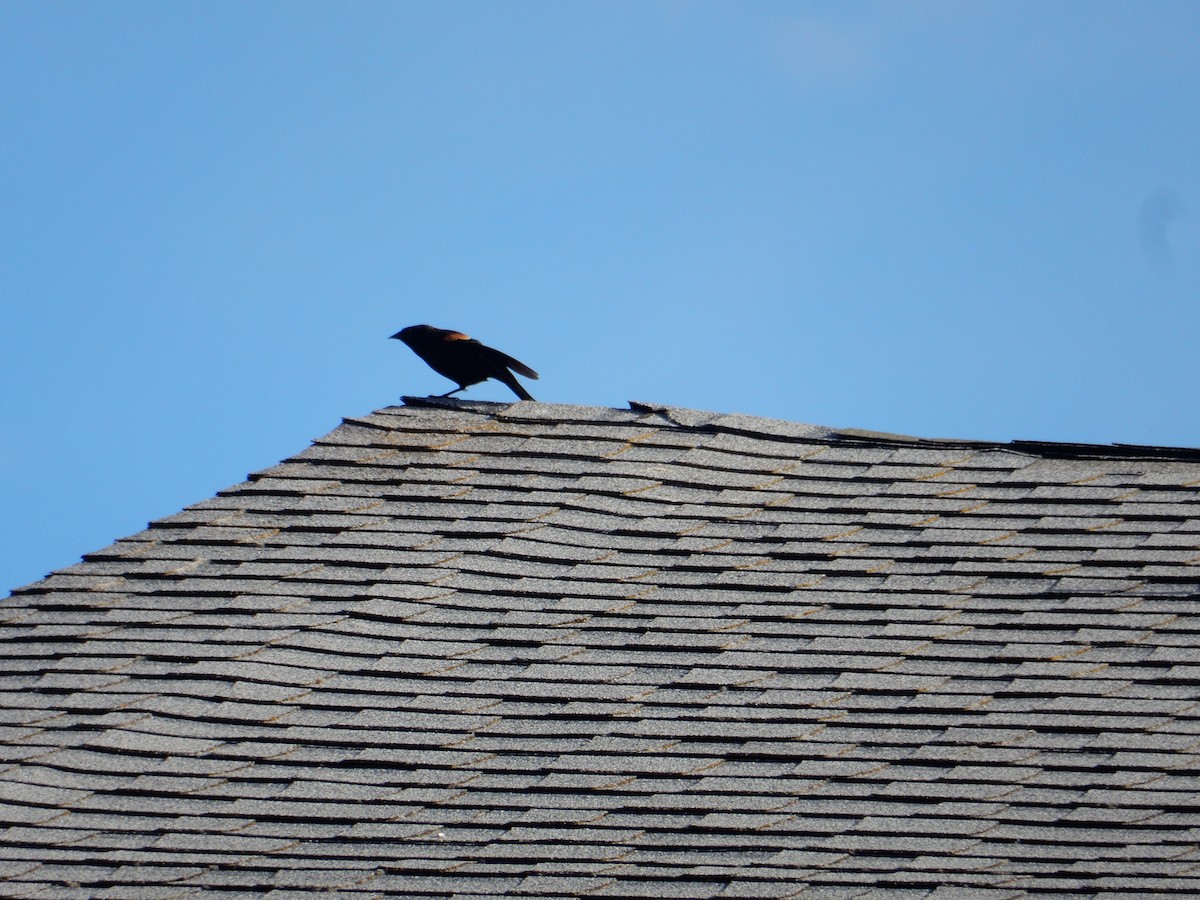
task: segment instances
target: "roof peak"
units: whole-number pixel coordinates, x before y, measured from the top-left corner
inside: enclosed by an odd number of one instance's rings
[[[386,407],[376,412],[381,414],[404,409],[436,409],[485,415],[504,420],[625,423],[653,415],[660,416],[661,422],[683,429],[751,435],[804,442],[852,442],[874,446],[990,449],[1014,452],[1035,457],[1093,459],[1149,459],[1200,461],[1200,448],[1122,443],[1103,444],[1099,443],[1018,439],[1003,441],[981,439],[924,437],[866,429],[825,426],[739,413],[720,413],[645,401],[630,400],[628,409],[535,401],[493,402],[441,397],[419,397],[403,396],[403,407]]]

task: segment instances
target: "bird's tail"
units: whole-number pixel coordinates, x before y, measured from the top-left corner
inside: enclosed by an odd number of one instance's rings
[[[521,400],[530,401],[534,401],[533,397],[516,378],[510,371],[504,368],[502,375],[496,376],[506,384]]]

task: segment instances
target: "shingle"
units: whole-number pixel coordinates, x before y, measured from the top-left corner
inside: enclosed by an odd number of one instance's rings
[[[0,869],[0,876],[39,892],[72,878],[99,896],[136,885],[146,895],[203,888],[256,896],[320,886],[363,897],[388,891],[430,896],[787,896],[805,885],[812,896],[1014,895],[1062,891],[1187,893],[1200,830],[1192,799],[1200,723],[1195,714],[1200,455],[1190,451],[922,440],[643,405],[626,410],[424,399],[348,421],[308,450],[18,593],[0,606],[0,716],[6,735],[0,793],[12,843],[41,866]]]

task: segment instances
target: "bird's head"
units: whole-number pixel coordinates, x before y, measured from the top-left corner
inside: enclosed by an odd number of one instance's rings
[[[405,341],[422,332],[427,332],[432,330],[431,326],[425,325],[414,325],[405,328],[390,336],[390,339],[397,339]]]
[[[393,335],[388,339],[398,339],[415,349],[418,345],[427,346],[440,342],[471,341],[469,336],[460,332],[444,329],[422,324],[407,327]]]
[[[431,326],[422,324],[418,325],[409,326],[390,336],[390,339],[398,339],[410,346],[414,347],[416,343],[428,342],[438,330]]]

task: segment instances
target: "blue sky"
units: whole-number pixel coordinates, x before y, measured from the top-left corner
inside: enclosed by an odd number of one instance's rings
[[[1195,353],[1200,330],[1200,5],[1193,2],[655,2],[72,2],[7,0],[0,7],[0,284],[3,531],[0,589],[24,584],[301,450],[345,417],[452,387],[387,335],[417,322],[463,330],[524,360],[543,374],[530,386],[538,400],[624,407],[628,399],[926,436],[1200,445]],[[467,398],[508,400],[501,384],[471,388]]]

